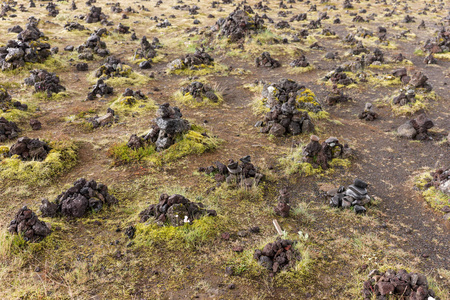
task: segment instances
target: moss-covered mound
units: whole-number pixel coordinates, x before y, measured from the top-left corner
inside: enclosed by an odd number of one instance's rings
[[[214,150],[221,144],[221,140],[216,137],[209,136],[202,127],[195,125],[191,125],[191,129],[185,133],[180,135],[175,139],[175,143],[168,148],[160,152],[157,152],[155,146],[151,144],[135,149],[128,147],[126,142],[118,144],[111,147],[108,153],[110,156],[114,158],[116,164],[144,162],[159,166],[176,160],[189,155],[195,154],[199,155],[207,151]]]
[[[443,191],[450,191],[450,179],[447,179],[450,173],[450,170],[443,171],[445,170],[440,169],[435,172],[425,172],[415,177],[414,182],[415,186],[418,188],[426,202],[434,209],[441,212],[445,213],[444,206],[450,207],[450,194]],[[441,176],[443,179],[445,175],[445,180],[441,180]]]
[[[218,106],[223,102],[223,98],[222,94],[218,91],[207,85],[201,82],[197,81],[193,81],[188,85],[182,88],[174,94],[174,100],[180,103],[187,105],[191,107],[198,107],[206,105],[214,106]]]
[[[78,147],[75,143],[68,141],[53,141],[48,143],[52,149],[43,161],[22,161],[19,157],[13,156],[9,158],[0,158],[0,178],[4,180],[29,184],[39,184],[45,182],[50,179],[67,171],[76,165],[77,161],[77,155]],[[3,152],[0,148],[0,152]]]

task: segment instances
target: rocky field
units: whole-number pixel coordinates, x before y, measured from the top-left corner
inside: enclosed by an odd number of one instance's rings
[[[109,2],[104,0],[72,1],[1,1],[0,16],[0,299],[361,299],[450,300],[450,2],[443,0],[419,1],[373,0],[303,1],[166,0]]]

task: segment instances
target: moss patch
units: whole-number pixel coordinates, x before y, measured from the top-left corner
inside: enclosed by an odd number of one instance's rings
[[[111,101],[110,108],[112,109],[117,113],[125,115],[130,115],[131,113],[138,112],[151,111],[156,110],[157,107],[155,103],[152,99],[137,99],[133,96],[129,96],[125,97],[121,95],[115,100]]]
[[[215,92],[214,90],[214,94],[218,97],[218,101],[214,102],[210,100],[210,99],[206,97],[202,97],[202,101],[198,101],[189,93],[183,95],[182,91],[178,91],[174,93],[173,97],[175,101],[181,103],[190,107],[194,107],[209,106],[216,107],[220,105],[223,101],[223,97],[221,93],[219,92]]]
[[[16,157],[6,158],[0,160],[0,178],[9,180],[13,182],[18,181],[29,184],[41,184],[56,176],[65,172],[75,166],[77,162],[77,157],[78,147],[75,143],[68,141],[54,141],[49,143],[49,145],[52,149],[44,161],[23,161]]]
[[[192,69],[185,67],[180,69],[172,70],[168,69],[165,71],[169,74],[182,75],[192,76],[193,75],[202,76],[215,73],[219,73],[224,72],[228,69],[227,66],[223,65],[224,64],[213,63],[212,65],[208,65],[204,64],[196,66]]]
[[[151,145],[135,150],[131,149],[124,143],[117,144],[111,147],[108,154],[115,159],[116,163],[128,163],[147,162],[153,165],[160,166],[166,163],[175,161],[185,156],[195,154],[199,155],[207,151],[214,150],[220,145],[222,141],[216,137],[206,137],[201,134],[206,131],[201,127],[196,125],[192,125],[190,130],[186,133],[178,137],[173,145],[161,152],[156,152],[155,147]]]
[[[433,186],[428,188],[426,188],[427,183],[431,182],[432,178],[430,172],[426,172],[419,175],[414,178],[414,183],[416,187],[420,190],[422,195],[425,200],[433,209],[442,213],[441,209],[445,206],[450,204],[450,196],[447,195]]]

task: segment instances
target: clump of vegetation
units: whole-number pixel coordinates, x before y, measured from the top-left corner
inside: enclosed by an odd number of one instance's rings
[[[13,157],[0,159],[0,179],[7,180],[13,182],[21,182],[29,184],[41,184],[60,174],[69,170],[77,164],[77,157],[78,147],[75,143],[68,141],[52,141],[47,143],[52,149],[43,161],[23,161],[19,158],[14,156]]]
[[[151,246],[162,246],[169,250],[194,249],[204,244],[212,241],[224,230],[225,230],[229,221],[226,217],[219,216],[213,217],[209,216],[205,216],[197,220],[193,220],[192,224],[184,224],[186,225],[176,227],[172,226],[160,226],[155,223],[138,223],[136,226],[136,236],[134,240],[136,246]]]
[[[175,92],[173,97],[175,101],[186,105],[192,107],[199,107],[207,105],[212,106],[219,106],[223,102],[223,98],[222,93],[218,90],[217,86],[213,88],[209,86],[205,83],[198,81],[193,81],[185,87],[182,87],[179,91]]]
[[[422,195],[425,200],[431,207],[437,211],[441,211],[444,206],[450,206],[450,196],[446,194],[430,183],[433,181],[433,177],[429,171],[421,174],[415,177],[414,182],[415,186],[420,190]]]
[[[146,162],[159,166],[176,160],[186,156],[195,154],[199,155],[207,151],[214,150],[220,145],[222,141],[216,137],[206,136],[202,134],[205,130],[201,127],[196,125],[192,125],[190,130],[183,134],[181,134],[175,139],[175,143],[168,148],[160,152],[157,152],[155,146],[150,144],[137,149],[132,149],[128,147],[126,143],[117,144],[111,147],[108,153],[119,164],[129,163]]]
[[[155,103],[152,99],[148,99],[146,96],[142,97],[138,97],[134,95],[127,95],[124,93],[116,99],[111,102],[110,107],[112,109],[117,113],[121,114],[126,115],[137,112],[150,111],[156,110],[157,107]]]

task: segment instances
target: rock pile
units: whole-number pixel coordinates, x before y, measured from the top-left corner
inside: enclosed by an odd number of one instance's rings
[[[101,117],[97,116],[89,118],[86,121],[90,124],[91,124],[94,129],[96,128],[105,126],[110,125],[114,122],[118,120],[118,116],[115,116],[115,111],[108,107],[107,112],[104,116]]]
[[[121,60],[116,58],[115,56],[111,56],[106,59],[106,62],[102,65],[96,70],[95,75],[97,78],[108,79],[114,77],[127,77],[132,73],[132,69],[129,67],[122,64]]]
[[[126,26],[121,23],[119,23],[119,26],[118,24],[117,28],[113,31],[120,34],[129,34],[130,32],[130,27],[128,26]]]
[[[187,68],[192,70],[196,70],[200,69],[206,65],[213,65],[214,60],[209,54],[205,52],[203,48],[197,49],[194,54],[188,54],[181,58],[182,59],[177,59],[173,61],[168,64],[168,68],[173,71],[174,70],[183,69]]]
[[[105,95],[109,95],[113,93],[113,87],[108,86],[104,81],[103,79],[98,79],[96,84],[93,87],[91,91],[91,92],[88,93],[86,100],[94,100],[97,98],[99,98]]]
[[[277,201],[278,201],[277,205],[274,209],[275,214],[276,214],[282,217],[286,218],[290,215],[289,214],[291,208],[289,202],[289,192],[287,188],[281,188],[283,189],[279,190],[279,195]]]
[[[22,137],[17,140],[17,142],[11,146],[9,152],[9,156],[18,155],[23,161],[29,160],[44,161],[51,149],[47,144],[47,143],[38,139],[31,139],[27,137]]]
[[[424,47],[424,49],[430,53],[440,53],[449,52],[450,50],[450,31],[449,31],[443,27],[442,27],[440,31],[438,32],[437,36],[433,38],[426,41]]]
[[[429,139],[429,135],[428,130],[434,127],[434,123],[424,114],[420,114],[417,118],[413,119],[398,127],[397,132],[399,136],[410,139],[423,140]]]
[[[98,183],[94,180],[87,181],[86,179],[82,178],[74,182],[74,185],[66,191],[57,196],[54,202],[49,202],[48,199],[43,199],[40,208],[43,217],[55,217],[59,215],[70,217],[82,217],[91,210],[97,212],[101,210],[104,205],[109,205],[117,204],[118,200],[113,196],[108,193],[108,187],[102,183]]]
[[[246,188],[250,188],[258,185],[263,178],[263,174],[259,173],[257,169],[251,162],[251,156],[245,156],[240,159],[240,163],[230,159],[227,165],[220,162],[215,162],[215,167],[214,165],[207,167],[201,167],[197,170],[200,172],[204,172],[209,175],[214,175],[215,180],[219,183],[226,182],[230,185],[237,185],[242,186]]]
[[[104,57],[110,54],[109,50],[106,47],[106,43],[102,41],[100,35],[93,33],[87,40],[84,44],[78,46],[76,49],[79,54],[78,58],[81,59],[89,60],[93,60],[93,54],[96,54],[102,57]]]
[[[64,29],[66,29],[67,31],[80,30],[78,31],[89,30],[84,26],[82,25],[77,22],[69,22],[64,25]]]
[[[419,88],[423,88],[427,90],[427,91],[431,91],[432,90],[432,86],[427,82],[428,78],[427,76],[420,71],[415,71],[413,75],[408,77],[406,68],[400,68],[402,69],[397,69],[392,71],[391,74],[396,77],[399,77],[402,83],[409,86],[412,89]]]
[[[36,92],[46,92],[47,97],[51,97],[53,93],[58,93],[66,90],[65,87],[60,84],[60,79],[55,73],[51,73],[45,70],[38,69],[30,71],[30,77],[24,79],[25,84],[29,86],[34,86]]]
[[[41,221],[33,211],[24,206],[18,212],[13,220],[9,223],[8,231],[12,234],[17,234],[22,235],[25,241],[34,242],[39,242],[51,233],[51,229],[49,227],[45,222]]]
[[[151,43],[147,40],[146,36],[143,36],[140,43],[140,47],[136,50],[135,57],[136,59],[140,59],[142,58],[151,60],[152,58],[156,57],[157,54],[156,49],[161,47],[159,40],[155,37]]]
[[[276,68],[281,66],[280,62],[272,58],[269,52],[263,52],[261,55],[261,57],[257,57],[255,60],[256,67],[263,67],[272,68]]]
[[[28,22],[26,25],[26,29],[22,31],[18,34],[17,39],[23,42],[37,41],[38,40],[43,37],[44,37],[44,33],[40,31],[37,27],[39,22],[39,20],[37,20],[33,17],[29,17],[31,18],[28,18]]]
[[[431,178],[428,182],[423,188],[427,189],[433,186],[449,196],[450,196],[450,168],[449,168],[445,170],[443,169],[438,169],[434,172],[430,172]],[[449,204],[450,206],[450,201]]]
[[[336,207],[349,208],[353,206],[355,213],[358,214],[364,213],[368,210],[365,207],[365,205],[369,204],[371,200],[370,196],[368,196],[367,190],[368,184],[363,181],[359,179],[355,179],[353,183],[346,188],[343,186],[338,187],[340,188],[333,189],[327,192],[327,196],[331,197],[330,204],[332,207]]]
[[[330,137],[321,144],[319,142],[320,138],[313,134],[310,138],[310,142],[303,149],[302,156],[303,154],[303,162],[309,163],[315,168],[320,166],[323,170],[327,170],[329,167],[329,163],[335,158],[349,158],[352,154],[352,150],[347,144],[343,145],[339,143],[338,139],[334,137]]]
[[[418,300],[434,300],[435,294],[433,290],[429,288],[427,279],[425,275],[418,273],[409,273],[405,270],[401,269],[397,271],[390,269],[383,273],[375,269],[370,272],[368,280],[364,282],[362,292],[365,300],[369,300],[374,298],[381,299],[393,297],[401,299]]]
[[[48,11],[48,15],[52,17],[56,17],[59,13],[59,10],[56,9],[57,6],[52,2],[51,2],[47,4],[46,9]]]
[[[14,139],[18,137],[18,133],[21,132],[21,131],[15,122],[10,122],[3,117],[0,117],[0,143],[2,143],[10,139],[10,140]]]
[[[264,122],[258,122],[257,126],[263,126],[260,132],[272,134],[276,136],[281,136],[286,133],[297,135],[303,132],[314,132],[314,126],[307,112],[300,110],[306,110],[319,113],[322,109],[314,94],[304,86],[294,81],[286,79],[282,79],[277,83],[264,85],[262,93],[263,103],[271,110],[265,115]]]
[[[217,216],[216,210],[206,210],[201,202],[193,202],[181,195],[175,194],[170,196],[164,193],[160,195],[159,204],[153,204],[139,214],[141,222],[146,222],[151,217],[155,218],[157,222],[163,223],[167,223],[171,226],[177,227],[194,221],[199,219],[203,216]]]
[[[140,90],[134,91],[132,89],[128,88],[127,87],[122,95],[124,97],[125,97],[123,104],[131,106],[136,103],[136,100],[142,100],[147,99],[147,96],[142,92]]]
[[[169,103],[161,104],[157,112],[157,118],[155,119],[151,129],[147,134],[141,137],[134,135],[131,136],[127,146],[132,149],[137,149],[144,146],[146,141],[154,144],[158,152],[166,149],[175,143],[175,138],[179,135],[185,133],[190,130],[191,126],[187,120],[182,119],[182,115],[178,107],[170,107]]]
[[[102,22],[102,24],[105,22],[107,22],[107,17],[103,12],[102,14],[102,9],[101,7],[97,7],[93,6],[90,8],[90,12],[85,16],[85,20],[87,23],[91,23]]]
[[[264,246],[263,250],[256,249],[253,256],[255,260],[257,260],[260,265],[266,268],[271,272],[276,273],[281,270],[285,270],[290,268],[294,266],[296,262],[302,259],[299,253],[294,250],[294,242],[290,240],[284,240],[278,237],[277,240]]]
[[[343,68],[339,66],[333,71],[327,74],[324,78],[325,81],[329,80],[334,84],[339,85],[337,84],[346,86],[351,84],[355,82],[352,78],[348,77],[347,74],[344,73],[344,69]]]
[[[18,40],[9,40],[6,45],[7,46],[0,47],[0,66],[2,71],[7,70],[11,70],[25,66],[25,62],[34,63],[41,63],[45,61],[51,54],[50,50],[50,44],[46,43],[42,43],[38,41],[26,42]]]
[[[305,56],[303,55],[300,56],[300,57],[292,61],[289,65],[292,67],[308,67],[310,65],[307,61]]]
[[[250,6],[245,5],[243,9],[237,9],[230,14],[227,18],[219,18],[216,24],[213,28],[214,32],[220,29],[219,35],[229,37],[231,42],[236,42],[242,39],[246,36],[255,33],[264,29],[264,20],[257,14],[253,16],[251,15],[254,13]]]
[[[26,111],[29,107],[25,104],[20,103],[19,101],[15,101],[13,102],[11,97],[5,88],[3,88],[0,84],[0,109],[4,112],[6,112],[14,108],[19,110]]]
[[[364,111],[359,114],[357,118],[362,119],[368,121],[372,121],[378,118],[378,114],[377,113],[373,111],[373,105],[370,103],[366,103],[365,106]]]
[[[346,102],[352,99],[348,96],[344,95],[344,92],[335,85],[333,85],[332,89],[327,96],[325,100],[326,104],[327,104],[330,106],[332,106],[338,103]]]
[[[190,95],[195,99],[200,102],[203,101],[203,98],[207,97],[210,101],[215,102],[219,101],[219,99],[212,88],[200,82],[194,81],[195,82],[191,82],[188,86],[184,87],[181,88],[181,93],[184,95]]]

